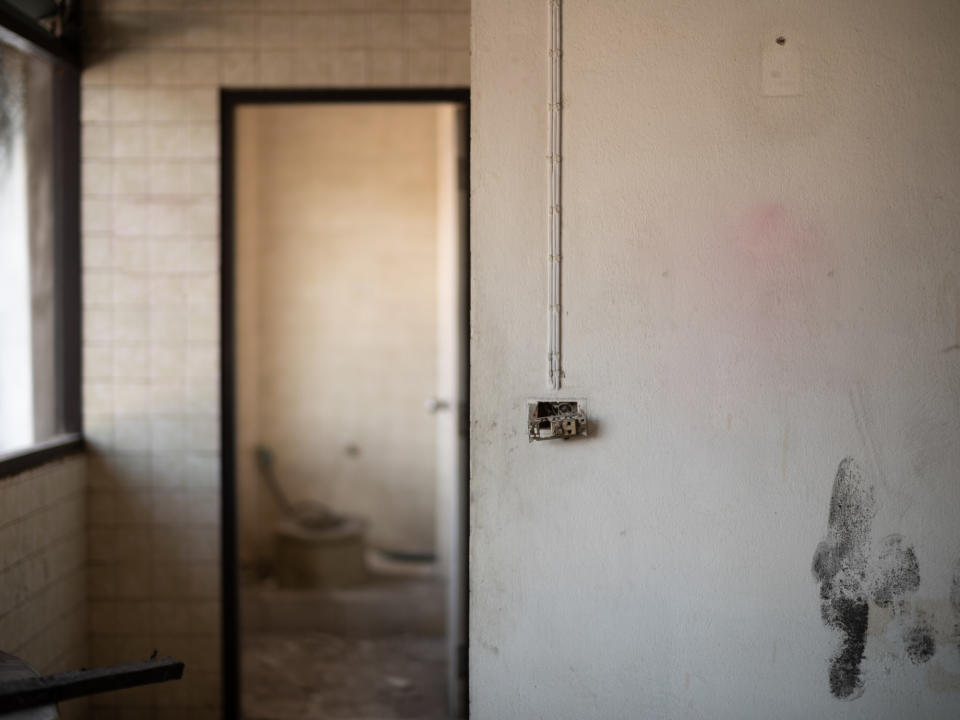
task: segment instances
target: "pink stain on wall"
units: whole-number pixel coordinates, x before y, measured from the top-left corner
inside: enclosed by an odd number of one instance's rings
[[[780,348],[775,354],[788,351],[791,340],[804,333],[812,318],[821,314],[829,285],[834,285],[829,256],[822,241],[823,234],[818,226],[781,202],[763,201],[746,207],[723,227],[720,264],[724,272],[719,300],[723,308],[723,322],[728,332],[758,345],[750,345],[756,351],[771,343]]]
[[[733,247],[745,256],[760,265],[769,265],[796,262],[800,260],[800,250],[803,240],[798,224],[781,204],[772,202],[757,205],[746,210],[733,226],[731,237]]]

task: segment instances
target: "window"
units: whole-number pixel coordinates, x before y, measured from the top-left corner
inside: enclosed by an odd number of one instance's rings
[[[76,449],[80,428],[79,357],[80,328],[79,293],[80,278],[78,212],[78,71],[72,64],[15,33],[0,12],[0,236],[0,476],[21,470],[28,455],[36,462],[45,462],[56,448]],[[49,37],[46,44],[59,42]]]
[[[38,440],[47,440],[65,429],[56,414],[54,364],[55,353],[52,206],[51,120],[52,116],[51,65],[6,46],[0,46],[0,217],[3,235],[0,245],[0,453],[33,445]]]

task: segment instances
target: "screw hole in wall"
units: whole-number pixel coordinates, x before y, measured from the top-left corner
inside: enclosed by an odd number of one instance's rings
[[[786,39],[784,36],[780,36],[776,38],[776,43],[781,46],[785,45],[786,41]]]

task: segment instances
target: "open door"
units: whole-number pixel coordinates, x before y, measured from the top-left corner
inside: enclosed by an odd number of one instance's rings
[[[438,323],[437,396],[430,406],[437,414],[437,508],[439,561],[447,582],[446,612],[449,708],[451,718],[467,717],[467,600],[468,525],[469,337],[469,251],[468,228],[468,112],[462,105],[447,105],[438,109]]]
[[[221,97],[222,145],[222,268],[221,272],[222,348],[222,445],[223,669],[224,717],[241,717],[241,663],[249,669],[245,684],[250,699],[263,703],[287,701],[274,691],[274,686],[257,663],[271,657],[274,639],[287,651],[282,663],[264,662],[269,671],[289,674],[287,668],[306,672],[313,679],[321,676],[310,663],[327,657],[315,650],[324,638],[354,643],[363,631],[378,637],[407,637],[420,635],[427,652],[411,654],[417,670],[426,672],[416,683],[425,691],[417,697],[429,699],[431,718],[442,713],[454,717],[467,716],[467,582],[468,384],[469,308],[468,193],[467,188],[469,96],[465,88],[375,90],[351,89],[305,90],[224,90]],[[287,368],[300,367],[303,377],[314,378],[317,371],[319,350],[334,347],[344,350],[338,336],[321,342],[309,308],[295,317],[306,318],[304,333],[297,326],[291,336],[295,341],[307,338],[312,345],[291,354],[291,360],[278,359],[279,341],[260,342],[264,328],[280,331],[274,319],[294,317],[289,310],[263,312],[263,304],[254,304],[255,314],[247,312],[257,298],[283,299],[285,303],[317,298],[320,289],[338,288],[332,281],[347,282],[341,273],[324,285],[312,268],[325,267],[325,257],[308,262],[308,253],[327,252],[317,244],[319,221],[331,222],[332,213],[316,213],[321,198],[330,208],[340,209],[337,198],[346,185],[343,176],[357,184],[369,176],[354,172],[359,165],[324,186],[308,189],[308,183],[320,181],[308,172],[311,156],[315,167],[330,168],[326,153],[342,160],[341,145],[348,131],[321,133],[311,146],[304,143],[310,131],[317,131],[319,119],[306,113],[323,111],[327,122],[343,122],[346,129],[370,130],[373,125],[351,124],[342,118],[342,113],[353,110],[386,112],[385,104],[398,104],[389,112],[411,111],[413,105],[420,105],[419,111],[435,138],[417,136],[425,145],[418,154],[420,178],[430,176],[430,196],[436,179],[435,209],[428,201],[418,206],[417,226],[423,238],[429,238],[431,252],[434,239],[431,227],[436,222],[437,304],[437,368],[429,368],[410,396],[402,396],[405,403],[434,387],[435,397],[432,405],[437,414],[433,425],[423,417],[426,435],[436,431],[436,462],[434,467],[415,473],[418,491],[425,492],[427,501],[434,491],[436,503],[422,502],[420,508],[433,504],[434,516],[423,519],[428,529],[434,523],[433,532],[421,532],[436,543],[422,543],[430,552],[418,553],[428,561],[435,551],[437,562],[425,567],[401,569],[413,573],[409,583],[397,581],[402,563],[427,562],[423,559],[391,558],[387,552],[364,553],[369,575],[348,593],[314,587],[294,589],[280,586],[275,543],[279,518],[260,512],[274,509],[268,497],[261,502],[265,480],[256,473],[273,472],[273,462],[260,463],[265,454],[253,450],[283,446],[278,458],[295,457],[294,452],[317,452],[318,426],[327,428],[324,437],[333,442],[333,450],[324,457],[337,458],[340,464],[298,461],[276,466],[285,490],[297,499],[325,501],[329,492],[336,506],[365,518],[384,509],[377,526],[390,527],[383,519],[392,520],[402,515],[395,504],[383,508],[382,497],[404,497],[402,487],[392,496],[387,492],[369,492],[357,501],[373,502],[375,506],[349,506],[347,493],[336,494],[335,490],[354,488],[342,466],[348,462],[358,464],[357,457],[374,458],[370,445],[362,457],[352,439],[358,432],[351,425],[345,437],[337,434],[346,426],[338,409],[336,421],[324,424],[326,420],[312,415],[318,408],[311,398],[330,396],[321,392],[288,392],[278,399],[272,392],[280,385],[263,382],[263,376],[291,380]],[[260,422],[261,410],[273,402],[285,412],[291,408],[293,397],[306,400],[295,405],[309,414],[307,422],[298,417],[288,430],[279,430],[278,413],[269,414],[268,421]],[[345,691],[344,702],[368,702],[364,693],[376,693],[376,688],[367,684],[336,683],[336,692]],[[269,263],[260,251],[268,245],[251,245],[239,216],[254,215],[255,238],[269,237],[272,254]],[[287,188],[300,192],[279,192],[269,204],[251,194],[257,188],[280,186],[285,178]],[[239,139],[258,112],[275,113],[272,121],[255,123],[257,142]],[[390,244],[399,232],[393,219],[387,227],[393,231],[373,235],[389,252],[400,252]],[[314,646],[284,644],[282,635],[293,631],[300,639],[313,632]],[[425,336],[407,337],[407,348],[425,347],[434,329],[424,321]],[[377,677],[391,677],[388,687],[406,691],[405,676],[377,670]],[[392,176],[395,184],[410,189],[402,170],[392,174],[376,172],[377,183]],[[353,247],[340,224],[328,236],[345,248]],[[311,681],[290,684],[298,701],[301,695],[315,693]],[[286,134],[278,131],[280,114],[289,122],[300,122],[299,131]],[[407,702],[406,693],[388,691],[380,698],[384,703]],[[321,379],[339,382],[338,391],[347,385],[342,372],[323,372]],[[299,243],[308,236],[311,242],[283,255],[281,240]],[[325,305],[337,317],[343,317],[340,294]],[[243,409],[255,406],[256,426],[242,423]],[[384,640],[384,653],[373,660],[391,665],[392,645]],[[317,612],[318,603],[352,603],[349,607],[337,605],[336,612]],[[241,617],[246,623],[247,638],[258,633],[258,644],[241,642]],[[311,293],[292,292],[293,277],[300,278]],[[417,632],[396,632],[396,627],[417,620]],[[371,185],[360,188],[367,203],[380,197],[370,190]],[[264,358],[282,370],[266,375]],[[391,477],[397,468],[391,466],[386,474],[370,473],[369,478]],[[426,265],[419,274],[409,274],[417,282],[432,270]],[[371,264],[361,259],[350,266],[364,270]],[[370,262],[382,268],[393,262],[388,258]],[[405,613],[403,603],[415,603],[417,612]],[[376,142],[403,142],[385,134]],[[314,218],[306,225],[293,223],[293,218]],[[254,677],[263,682],[267,691],[260,694]],[[444,686],[448,687],[445,712],[435,712],[444,705]],[[256,348],[243,344],[255,337],[259,338]],[[395,134],[400,126],[395,122],[385,126]],[[299,144],[287,145],[285,138],[293,135]],[[440,620],[445,621],[445,638],[440,637]],[[378,222],[379,215],[367,214],[364,219]],[[368,282],[379,282],[382,278],[367,274]],[[241,518],[245,518],[245,529],[252,532],[240,533]],[[330,403],[334,408],[346,407],[346,402]],[[282,261],[285,273],[274,272]],[[394,206],[376,208],[386,214]],[[391,545],[371,548],[378,550],[391,550]],[[271,353],[261,354],[257,348],[269,348]],[[425,305],[428,319],[434,308]],[[401,546],[395,555],[402,556],[406,548]],[[326,697],[335,690],[321,688]],[[430,142],[436,142],[436,153],[431,152]],[[419,545],[406,555],[416,556]],[[246,591],[244,602],[240,602],[241,589]],[[427,172],[435,162],[437,173]],[[316,478],[326,479],[326,485],[315,482]],[[384,159],[377,153],[372,153],[378,162]],[[246,375],[253,367],[257,371],[251,376]],[[429,346],[427,359],[435,349]],[[306,477],[299,472],[308,467]],[[378,567],[370,567],[371,557]],[[246,431],[255,426],[256,434]],[[311,230],[301,234],[302,226]],[[377,316],[372,310],[367,319]],[[439,573],[445,582],[437,582]],[[337,671],[345,671],[341,662]],[[345,251],[336,256],[343,260]],[[336,329],[335,323],[324,327]],[[446,607],[441,617],[441,603]],[[436,479],[430,482],[435,468]],[[321,629],[318,623],[329,623]],[[256,269],[255,278],[248,276]],[[357,598],[370,600],[365,604]]]

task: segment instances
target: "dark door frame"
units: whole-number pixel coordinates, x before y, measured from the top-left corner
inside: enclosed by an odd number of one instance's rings
[[[458,103],[464,107],[467,127],[464,134],[469,143],[470,94],[468,88],[446,88],[226,89],[220,91],[221,209],[220,297],[221,403],[221,557],[222,717],[228,720],[239,718],[240,702],[239,576],[238,565],[236,469],[235,344],[235,186],[234,182],[235,110],[240,105],[314,103]],[[469,180],[469,147],[463,179]],[[464,325],[469,328],[468,316]],[[469,218],[469,200],[466,211]]]

